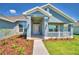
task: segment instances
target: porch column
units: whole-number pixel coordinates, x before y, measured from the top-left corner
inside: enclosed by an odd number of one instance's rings
[[[47,39],[48,35],[48,17],[44,17],[44,39]]]
[[[27,26],[27,39],[31,39],[31,16],[26,16],[28,17]]]
[[[60,25],[58,25],[58,38],[60,38]]]
[[[71,38],[73,38],[73,24],[70,24],[70,28]]]

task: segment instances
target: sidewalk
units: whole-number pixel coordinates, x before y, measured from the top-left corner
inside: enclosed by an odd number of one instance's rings
[[[33,53],[33,55],[49,55],[49,54],[42,41],[42,39],[36,39],[38,40],[34,40]]]

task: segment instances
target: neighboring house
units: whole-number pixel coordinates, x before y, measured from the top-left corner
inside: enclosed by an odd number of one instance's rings
[[[31,39],[32,36],[38,36],[36,35],[41,36],[45,39],[52,38],[73,38],[73,24],[75,21],[70,17],[58,9],[52,5],[51,4],[47,4],[45,5],[40,7],[36,7],[22,13],[24,14],[20,16],[10,16],[0,17],[0,29],[3,29],[10,30],[8,33],[10,32],[11,34],[9,35],[16,34],[26,34],[27,35],[27,39]],[[1,32],[0,35],[2,35]]]
[[[79,34],[79,21],[77,21],[74,25],[74,34]]]

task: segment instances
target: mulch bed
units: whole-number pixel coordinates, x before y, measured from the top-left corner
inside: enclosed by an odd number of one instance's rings
[[[6,39],[0,40],[0,55],[31,55],[32,54],[33,46],[33,40],[28,40],[23,37],[24,36],[19,36],[15,35],[17,36],[13,36],[11,37]]]

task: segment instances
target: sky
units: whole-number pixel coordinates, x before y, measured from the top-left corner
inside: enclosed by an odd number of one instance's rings
[[[17,16],[22,14],[23,12],[33,8],[33,7],[45,5],[47,3],[0,3],[0,15],[13,16]],[[76,20],[79,20],[79,3],[54,3],[51,5],[53,5],[62,11],[70,16]]]

